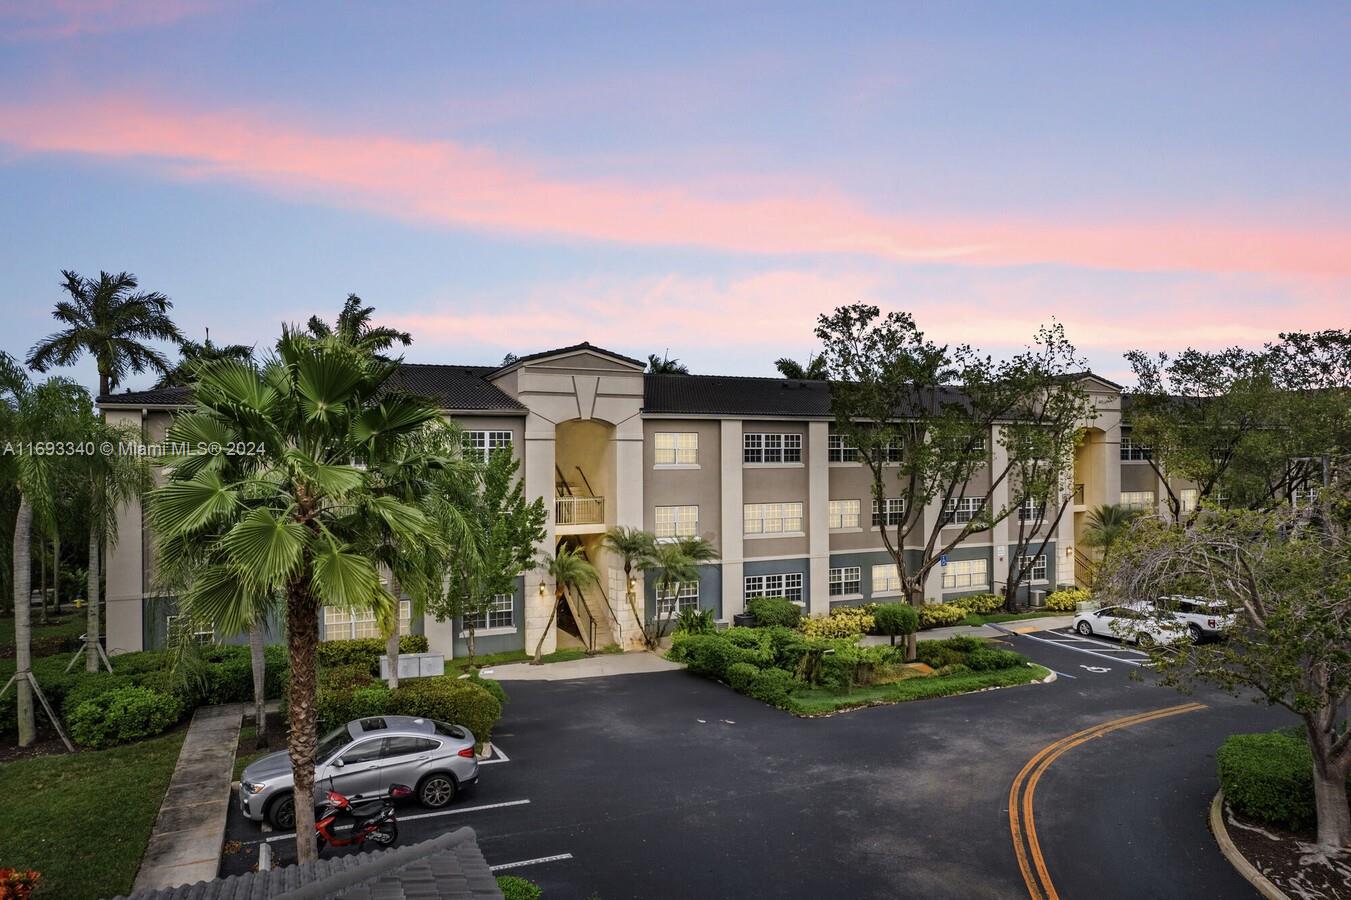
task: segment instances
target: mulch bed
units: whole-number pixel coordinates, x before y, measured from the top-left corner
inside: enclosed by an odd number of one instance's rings
[[[1259,823],[1235,813],[1226,802],[1224,812],[1226,825],[1230,838],[1248,861],[1290,897],[1299,900],[1351,900],[1351,848],[1329,854],[1319,850],[1314,832],[1292,832]]]
[[[34,757],[67,753],[66,748],[55,731],[39,727],[36,741],[28,747],[23,748],[17,747],[17,735],[8,734],[0,738],[0,764]]]

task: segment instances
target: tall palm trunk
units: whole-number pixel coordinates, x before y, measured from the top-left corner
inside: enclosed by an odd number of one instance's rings
[[[61,597],[60,564],[61,545],[59,530],[54,530],[52,542],[53,577],[53,606],[55,613],[59,616],[61,612]]]
[[[48,593],[47,570],[47,554],[41,549],[43,541],[39,540],[39,549],[38,553],[40,584],[41,616],[41,623],[46,626],[48,619],[48,608],[47,597]],[[29,551],[31,554],[31,542]]]
[[[13,551],[16,654],[16,672],[19,678],[15,685],[17,692],[18,746],[29,747],[35,740],[35,725],[32,689],[25,676],[31,669],[31,536],[33,512],[27,497],[21,491],[13,541]]]
[[[537,643],[531,662],[532,665],[537,665],[542,663],[542,646],[555,620],[558,608],[560,596],[556,594],[551,614],[541,635]]]
[[[87,587],[87,617],[86,672],[96,672],[99,667],[98,643],[101,629],[100,622],[100,543],[97,527],[91,527],[89,537]]]
[[[267,734],[265,686],[266,669],[264,624],[260,619],[250,624],[249,631],[250,660],[252,673],[255,725],[255,747],[260,750],[268,745]]]
[[[314,791],[315,757],[317,746],[315,697],[316,691],[316,649],[319,637],[318,609],[316,600],[310,591],[311,565],[307,563],[300,575],[290,583],[287,594],[287,640],[290,669],[288,689],[288,748],[292,769],[294,789],[297,863],[316,861]]]
[[[400,644],[400,604],[399,595],[400,591],[397,579],[391,574],[391,592],[395,598],[394,620],[389,634],[386,640],[386,653],[388,669],[387,684],[391,691],[399,686],[398,665]]]

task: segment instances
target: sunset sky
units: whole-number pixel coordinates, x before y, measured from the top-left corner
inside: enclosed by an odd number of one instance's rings
[[[267,345],[283,322],[333,314],[350,291],[415,335],[410,361],[479,363],[585,340],[631,355],[668,352],[698,371],[768,376],[778,355],[807,356],[816,314],[858,299],[912,312],[932,338],[1007,352],[1054,316],[1098,372],[1125,380],[1124,350],[1260,344],[1282,330],[1351,327],[1351,4],[715,3],[322,3],[204,0],[0,0],[0,306],[6,313],[0,348],[19,357],[51,329],[60,269],[131,271],[175,301],[175,317],[189,337]],[[92,364],[72,373],[93,384]]]

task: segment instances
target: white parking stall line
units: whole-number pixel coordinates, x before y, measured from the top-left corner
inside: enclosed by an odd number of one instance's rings
[[[1120,656],[1116,656],[1074,645],[1069,642],[1040,638],[1030,634],[1019,634],[1018,637],[1024,638],[1043,643],[1062,647],[1069,650],[1138,667],[1143,664],[1136,660]]]
[[[501,750],[500,746],[495,743],[491,746],[493,747],[494,756],[487,760],[479,760],[479,766],[501,763],[510,762],[510,758]]]
[[[574,858],[570,852],[556,855],[494,865],[488,868],[493,872],[558,861],[569,860]]]
[[[401,822],[468,813],[529,804],[529,799],[518,800],[473,806],[405,816],[396,816],[397,820]],[[253,844],[264,842],[272,842],[295,839],[294,832],[266,837],[260,841],[246,841],[240,843]]]
[[[1133,653],[1145,656],[1149,656],[1145,652],[1133,647],[1120,644],[1111,644],[1095,639],[1074,634],[1065,636],[1068,640],[1056,642],[1067,644],[1078,642],[1095,645],[1111,652]]]

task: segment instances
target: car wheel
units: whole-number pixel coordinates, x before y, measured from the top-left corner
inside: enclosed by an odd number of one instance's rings
[[[1093,634],[1091,626],[1087,621],[1080,621],[1076,626],[1076,631],[1081,635],[1087,636]]]
[[[288,793],[273,799],[267,808],[266,819],[275,828],[281,830],[292,830],[295,826],[295,805],[293,795]]]
[[[447,806],[452,802],[457,792],[457,786],[454,778],[448,774],[440,773],[434,773],[425,777],[418,787],[418,797],[421,804],[427,808],[437,809]]]
[[[1152,635],[1147,632],[1140,632],[1136,638],[1136,645],[1142,648],[1149,648],[1155,645],[1155,640]]]
[[[1187,630],[1190,641],[1194,644],[1199,644],[1203,639],[1203,633],[1199,626],[1193,624],[1189,624]]]

